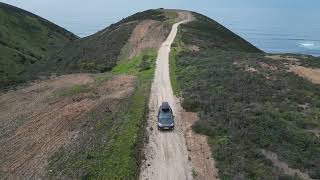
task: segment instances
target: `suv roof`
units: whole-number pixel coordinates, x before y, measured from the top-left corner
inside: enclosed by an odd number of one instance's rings
[[[161,106],[161,109],[165,110],[170,109],[170,106],[168,102],[163,102]]]

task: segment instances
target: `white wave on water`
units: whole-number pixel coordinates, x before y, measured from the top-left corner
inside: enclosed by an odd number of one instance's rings
[[[299,43],[299,47],[302,47],[308,49],[316,50],[320,50],[320,42],[314,41],[310,41],[306,42],[303,42]]]

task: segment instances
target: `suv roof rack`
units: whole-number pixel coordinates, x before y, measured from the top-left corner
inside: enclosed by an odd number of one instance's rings
[[[162,102],[161,109],[168,110],[166,109],[170,109],[170,106],[168,102]]]

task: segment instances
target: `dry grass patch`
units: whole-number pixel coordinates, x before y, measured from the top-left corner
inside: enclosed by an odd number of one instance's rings
[[[267,64],[268,63],[260,62],[259,65],[263,68],[269,69],[273,71],[279,70],[278,69],[276,66]]]
[[[194,52],[199,52],[200,51],[200,47],[199,47],[195,45],[186,45],[186,47],[189,51]]]
[[[300,60],[296,58],[288,56],[274,55],[267,55],[264,57],[274,60],[284,60],[296,62],[299,62]]]

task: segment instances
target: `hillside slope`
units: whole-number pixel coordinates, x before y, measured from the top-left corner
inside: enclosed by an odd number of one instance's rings
[[[177,12],[164,10],[149,10],[135,14],[91,36],[80,39],[59,27],[35,15],[5,4],[0,4],[0,69],[0,85],[6,86],[36,78],[40,75],[57,75],[44,80],[38,81],[16,90],[0,94],[0,177],[10,179],[137,179],[143,157],[142,151],[148,112],[148,102],[155,69],[156,51],[167,36],[173,23],[181,20]],[[175,93],[183,98],[182,104],[184,108],[190,111],[198,112],[200,119],[192,128],[197,132],[207,135],[221,179],[320,179],[320,163],[320,124],[319,119],[320,93],[320,59],[309,56],[297,55],[268,55],[216,22],[194,12],[195,21],[180,26],[170,58],[170,78]],[[178,172],[175,168],[170,168],[173,174]]]
[[[319,113],[320,91],[316,75],[319,71],[320,58],[302,55],[267,55],[212,20],[195,13],[194,16],[198,19],[193,22],[182,26],[175,41],[175,47],[171,54],[171,72],[172,84],[176,93],[181,95],[183,99],[183,107],[191,111],[198,112],[200,119],[193,127],[195,131],[209,136],[209,142],[219,170],[219,178],[224,179],[320,179],[320,145],[319,132],[320,126]]]
[[[132,58],[137,55],[145,49],[150,48],[158,48],[169,32],[171,24],[174,22],[177,15],[173,12],[169,12],[162,10],[149,10],[137,13],[122,20],[90,36],[79,39],[78,38],[63,46],[52,49],[41,57],[41,61],[32,62],[32,66],[25,71],[20,72],[14,77],[22,82],[24,82],[36,79],[49,76],[53,74],[57,75],[84,72],[95,73],[100,73],[109,71],[116,65],[118,61],[123,59]]]
[[[64,29],[42,18],[31,13],[15,7],[0,2],[0,76],[0,88],[17,83],[17,82],[22,81],[21,75],[27,71],[36,63],[43,60],[47,56],[56,50],[64,46],[68,43],[78,38],[78,37]]]
[[[120,21],[90,36],[78,40],[71,43],[52,56],[48,58],[48,60],[44,66],[47,67],[49,72],[63,73],[86,72],[104,72],[109,71],[116,65],[118,60],[128,58],[128,56],[133,57],[130,54],[131,49],[140,44],[147,43],[142,41],[147,33],[150,37],[161,36],[157,38],[148,40],[149,41],[156,41],[156,43],[161,44],[158,42],[165,38],[170,28],[170,17],[165,15],[165,13],[159,10],[149,10],[147,11],[141,12]],[[137,42],[132,42],[131,38],[138,38]],[[151,46],[143,48],[152,48],[158,46]],[[151,29],[155,31],[152,35]],[[140,27],[137,31],[136,29]]]
[[[57,75],[48,77],[44,80],[38,80],[12,91],[0,93],[0,177],[5,179],[135,179],[139,176],[140,165],[143,155],[144,128],[147,120],[148,102],[155,67],[156,51],[169,32],[172,24],[178,20],[178,13],[161,10],[149,10],[129,17],[89,37],[72,41],[62,48],[58,48],[20,75],[28,79],[35,78],[31,74],[40,75],[50,75],[57,72]],[[91,74],[74,72],[92,72]]]

